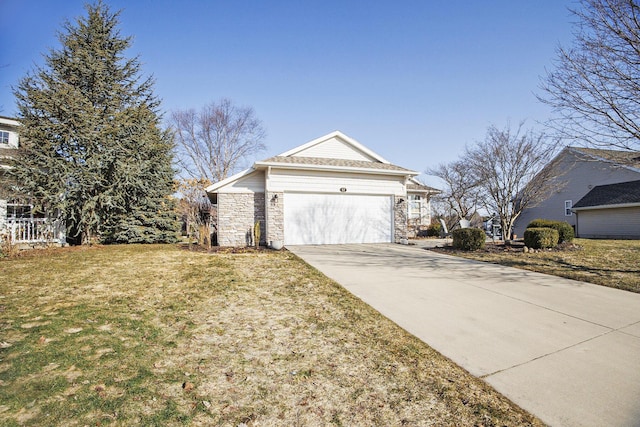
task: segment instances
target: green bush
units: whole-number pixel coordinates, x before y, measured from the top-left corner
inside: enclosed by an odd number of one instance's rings
[[[543,219],[535,219],[528,224],[526,228],[550,228],[554,229],[559,232],[559,243],[565,242],[569,242],[573,241],[574,237],[574,231],[572,226],[568,222],[564,221],[558,221]]]
[[[442,227],[440,223],[438,222],[439,223],[434,223],[430,224],[426,231],[426,235],[429,237],[438,237],[441,235]]]
[[[527,228],[524,233],[524,242],[527,247],[535,249],[551,248],[557,246],[559,239],[559,234],[556,229],[544,227],[537,228]]]
[[[463,229],[457,229],[452,231],[453,243],[453,248],[469,251],[483,248],[485,244],[486,236],[483,230],[476,228],[465,228]]]

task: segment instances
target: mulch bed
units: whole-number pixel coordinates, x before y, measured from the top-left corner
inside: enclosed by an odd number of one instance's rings
[[[525,253],[525,245],[523,241],[512,241],[508,243],[502,242],[490,242],[486,243],[484,248],[472,252],[481,253]],[[542,250],[538,250],[535,252],[557,252],[576,251],[584,249],[579,245],[564,242],[555,247]],[[461,251],[450,245],[446,246],[437,247],[429,249],[437,252],[448,253],[455,253]]]

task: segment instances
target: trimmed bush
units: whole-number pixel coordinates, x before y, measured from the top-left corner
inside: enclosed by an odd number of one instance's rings
[[[485,244],[486,236],[483,230],[476,228],[465,228],[452,231],[453,243],[453,247],[457,249],[469,251],[483,248]]]
[[[574,231],[572,226],[568,222],[564,221],[558,221],[542,219],[535,219],[528,224],[526,228],[550,228],[554,229],[558,231],[559,237],[559,243],[565,242],[569,242],[573,241],[574,237]]]
[[[439,237],[441,233],[442,229],[441,223],[437,222],[439,223],[434,223],[430,224],[426,231],[426,235],[429,237]]]
[[[537,249],[551,248],[557,246],[559,239],[559,235],[558,231],[552,228],[541,227],[539,228],[527,228],[524,233],[524,242],[527,247]]]

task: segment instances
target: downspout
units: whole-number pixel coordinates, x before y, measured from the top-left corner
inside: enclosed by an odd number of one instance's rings
[[[269,192],[268,191],[268,186],[270,175],[271,170],[271,166],[268,166],[265,172],[265,180],[264,184],[265,188],[264,207],[265,211],[265,231],[264,229],[265,242],[268,248],[270,244],[269,237],[270,239],[269,226],[269,222],[270,224],[269,217],[270,217],[269,213],[269,209],[270,199],[268,196]]]

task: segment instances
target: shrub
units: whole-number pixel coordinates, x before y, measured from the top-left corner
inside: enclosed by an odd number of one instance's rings
[[[552,228],[541,227],[537,228],[527,228],[524,233],[524,242],[526,246],[535,249],[551,248],[557,246],[559,239],[559,235],[558,231]]]
[[[486,236],[483,230],[476,228],[465,228],[452,231],[453,243],[454,248],[468,251],[472,250],[476,250],[484,247]]]
[[[426,235],[429,237],[438,237],[441,235],[442,227],[440,223],[438,222],[439,223],[434,223],[430,224],[426,231]]]
[[[526,228],[550,228],[554,229],[558,231],[559,237],[559,243],[565,242],[569,242],[573,241],[574,237],[574,231],[572,226],[568,222],[564,221],[558,221],[543,219],[535,219],[528,224]]]

